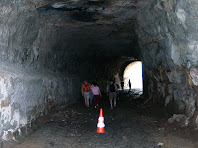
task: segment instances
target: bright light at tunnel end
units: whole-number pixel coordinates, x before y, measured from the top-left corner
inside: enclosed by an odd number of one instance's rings
[[[135,61],[137,62],[133,62],[126,67],[124,73],[123,77],[124,79],[124,89],[129,89],[129,87],[128,82],[130,78],[131,84],[131,89],[133,89],[143,91],[143,85],[142,70],[142,62],[140,61]]]

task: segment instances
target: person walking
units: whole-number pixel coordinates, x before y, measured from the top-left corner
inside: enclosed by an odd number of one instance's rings
[[[100,104],[101,93],[99,88],[100,87],[98,87],[96,82],[93,82],[93,85],[91,89],[93,94],[93,103],[96,109]]]
[[[123,91],[124,89],[124,81],[121,81],[121,87]]]
[[[89,99],[90,95],[89,97],[89,92],[91,88],[91,85],[86,81],[88,80],[84,80],[84,82],[81,87],[81,91],[83,98],[84,96],[85,104],[88,108],[89,106]]]
[[[93,95],[92,90],[89,91],[90,99],[90,105],[92,105],[93,99]],[[92,81],[91,89],[93,86],[94,86]]]
[[[129,92],[131,89],[131,85],[130,78],[128,83],[129,87]]]
[[[109,96],[109,98],[111,109],[113,109],[113,104],[114,106],[115,107],[116,107],[116,103],[117,93],[118,90],[116,85],[113,80],[110,80],[110,82],[107,86],[107,96]]]
[[[117,88],[117,92],[116,90],[117,93],[116,100],[119,100],[119,90],[120,86],[116,83],[115,82],[114,80],[114,84],[116,84]]]

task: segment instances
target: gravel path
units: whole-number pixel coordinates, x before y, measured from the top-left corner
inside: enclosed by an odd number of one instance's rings
[[[161,127],[156,123],[160,122],[155,118],[144,113],[144,109],[142,112],[138,112],[136,108],[132,107],[131,103],[125,98],[121,98],[118,103],[118,107],[111,110],[107,100],[103,101],[103,105],[102,105],[104,116],[105,122],[105,126],[106,134],[100,134],[96,133],[96,125],[98,121],[99,111],[100,107],[96,109],[92,107],[88,108],[83,105],[82,103],[78,103],[59,111],[48,117],[45,124],[34,133],[28,137],[25,141],[17,146],[17,148],[159,148],[158,143],[163,143],[163,147],[172,148],[194,148],[194,144],[188,139],[181,137],[173,134],[178,132],[177,131],[169,133],[165,130],[163,126]]]

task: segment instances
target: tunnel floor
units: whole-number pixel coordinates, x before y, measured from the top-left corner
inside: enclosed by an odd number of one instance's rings
[[[145,105],[137,107],[138,102],[130,99],[126,94],[122,94],[118,102],[117,107],[112,110],[109,107],[109,103],[106,97],[103,97],[102,105],[105,122],[105,126],[106,134],[100,134],[96,133],[99,114],[99,108],[95,109],[92,105],[89,109],[83,103],[81,99],[75,104],[66,108],[59,110],[49,116],[42,119],[42,126],[35,131],[35,132],[24,138],[22,142],[17,144],[17,148],[154,148],[161,147],[157,145],[163,144],[163,147],[172,148],[192,148],[197,147],[191,138],[190,139],[189,129],[179,129],[177,126],[167,125],[166,119],[160,116],[160,112],[154,106],[150,111]]]

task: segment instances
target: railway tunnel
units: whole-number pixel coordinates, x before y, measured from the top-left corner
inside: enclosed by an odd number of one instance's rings
[[[55,108],[63,108],[75,103],[80,96],[80,86],[84,79],[91,81],[96,80],[99,86],[105,90],[106,81],[114,77],[119,83],[123,78],[124,70],[131,62],[142,61],[143,91],[143,97],[146,102],[151,102],[163,107],[170,118],[174,115],[182,116],[183,125],[197,127],[197,88],[198,82],[197,75],[198,71],[197,66],[197,14],[196,10],[198,6],[196,1],[186,0],[176,0],[172,1],[166,0],[161,0],[157,1],[151,0],[66,0],[59,1],[55,0],[2,0],[0,4],[0,78],[0,102],[1,106],[0,111],[0,136],[3,141],[14,139],[25,129],[31,128],[31,124],[37,121],[38,117],[47,115]]]

